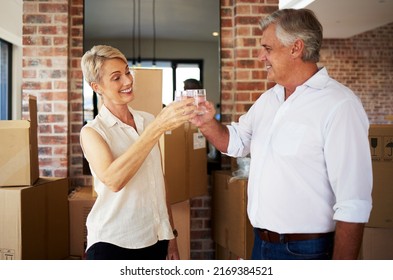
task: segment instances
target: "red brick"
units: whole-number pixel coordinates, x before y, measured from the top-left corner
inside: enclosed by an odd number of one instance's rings
[[[23,78],[35,78],[37,75],[36,71],[34,70],[23,70],[22,73]]]
[[[251,30],[252,30],[251,26],[238,26],[240,27],[236,27],[236,36],[244,37],[248,37],[251,36]]]
[[[45,133],[52,133],[52,126],[50,125],[41,125],[41,123],[38,127],[38,130],[40,134]],[[48,147],[47,147],[48,149],[50,148]]]
[[[257,25],[259,22],[259,18],[254,16],[239,16],[235,17],[235,24],[238,25]]]
[[[53,127],[54,131],[54,133],[67,133],[68,131],[68,126],[63,125],[59,125],[55,124]]]
[[[236,80],[250,80],[251,78],[251,71],[247,69],[238,69],[240,70],[236,70]]]
[[[52,3],[40,3],[39,6],[39,12],[42,13],[67,13],[68,11],[68,4]]]
[[[243,92],[239,92],[235,94],[235,101],[238,102],[250,101],[251,100],[250,98],[250,94],[248,93]]]
[[[39,14],[24,14],[23,19],[23,23],[31,25],[32,24],[38,24],[51,23],[52,19],[51,20],[51,16]]]
[[[38,90],[51,89],[52,87],[51,82],[41,82],[27,81],[23,83],[23,89],[25,90],[34,89]]]
[[[238,15],[249,15],[251,11],[251,6],[249,5],[237,5],[235,8],[235,14]]]
[[[242,58],[249,58],[250,56],[250,50],[248,49],[237,49],[236,52],[236,57],[237,59]]]
[[[54,175],[52,176],[57,177],[63,178],[68,177],[68,173],[66,168],[61,169],[57,169],[57,167],[54,171]]]
[[[62,136],[50,136],[40,135],[38,138],[38,144],[41,145],[53,145],[66,144],[67,141],[66,137]],[[41,168],[41,164],[40,162],[40,166]],[[48,159],[47,161],[49,161]],[[50,164],[49,162],[48,164]]]

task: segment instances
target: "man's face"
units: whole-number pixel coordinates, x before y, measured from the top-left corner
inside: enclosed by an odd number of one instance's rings
[[[278,39],[276,35],[276,28],[274,24],[272,24],[266,28],[262,35],[260,42],[261,49],[258,56],[259,60],[265,63],[267,72],[267,76],[268,80],[275,82],[281,85],[285,85],[294,69],[291,69],[293,58],[291,54],[292,46],[284,46]]]

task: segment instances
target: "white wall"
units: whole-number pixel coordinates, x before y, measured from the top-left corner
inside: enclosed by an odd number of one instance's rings
[[[12,83],[12,119],[21,119],[21,106],[22,78],[22,47],[23,5],[23,0],[3,0],[1,4],[0,13],[0,38],[3,40],[13,44],[12,73],[13,78]]]
[[[216,42],[183,41],[163,40],[156,40],[156,59],[202,59],[204,64],[203,82],[208,94],[208,100],[218,104],[220,103],[219,52],[219,48],[218,37]],[[96,39],[93,41],[86,40],[84,46],[86,51],[95,45],[100,44],[110,45],[117,48],[124,53],[126,57],[133,58],[133,46],[132,41],[123,39]],[[153,44],[152,40],[141,40],[141,57],[151,59],[153,56]]]

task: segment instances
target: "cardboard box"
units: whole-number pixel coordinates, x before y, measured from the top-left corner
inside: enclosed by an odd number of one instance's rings
[[[131,107],[137,110],[148,112],[156,116],[163,109],[162,94],[162,69],[155,69],[135,68],[133,69],[135,76],[135,82],[134,87],[135,99],[130,103]]]
[[[37,180],[39,176],[38,154],[37,139],[37,105],[36,98],[30,95],[29,99],[30,121],[26,120],[12,120],[0,121],[0,187],[5,186],[29,186],[34,184]]]
[[[364,230],[363,240],[361,249],[360,254],[360,259],[367,260],[393,260],[393,229],[389,228],[372,228],[366,227]]]
[[[8,259],[11,260],[58,260],[67,258],[69,255],[69,236],[68,203],[67,199],[69,183],[67,178],[39,178],[38,182],[33,186],[13,187],[8,187],[0,188],[0,260]]]
[[[180,258],[182,260],[190,260],[190,206],[189,199],[185,201],[170,205],[171,207],[174,225],[178,233],[177,242]]]
[[[205,195],[208,193],[207,185],[208,187],[207,156],[206,139],[198,129],[198,128],[190,124],[186,124],[187,134],[187,145],[188,159],[187,157],[188,166],[187,164],[188,170],[189,198],[192,198]]]
[[[92,194],[92,186],[86,186],[79,188],[70,194],[68,199],[69,207],[69,221],[70,225],[69,229],[70,241],[70,255],[74,257],[79,257],[83,259],[85,258],[85,252],[87,245],[87,235],[86,220],[89,213],[95,202],[96,198]]]
[[[243,258],[241,258],[232,252],[228,249],[216,243],[215,250],[215,259],[218,260],[240,260]]]
[[[215,171],[213,174],[214,185],[213,190],[213,238],[216,243],[226,249],[238,258],[246,259],[250,259],[254,240],[253,229],[248,219],[247,212],[247,179],[241,179],[231,180],[231,171]]]
[[[188,198],[188,183],[186,171],[186,164],[187,160],[186,153],[186,136],[184,127],[180,127],[164,134],[164,138],[161,138],[161,148],[163,167],[169,203],[172,204],[187,200]]]
[[[372,158],[373,178],[373,189],[372,194],[373,202],[373,206],[367,227],[393,228],[393,125],[371,125],[370,127],[369,134],[370,146]]]
[[[171,204],[187,200],[191,198],[207,194],[208,179],[207,174],[207,164],[206,141],[205,137],[199,132],[197,128],[187,123],[177,129],[167,132],[161,140],[161,149],[163,160],[163,166],[166,183],[168,190],[168,199]]]

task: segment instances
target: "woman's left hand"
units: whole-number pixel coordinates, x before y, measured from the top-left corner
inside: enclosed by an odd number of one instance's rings
[[[169,240],[168,249],[167,260],[180,260],[177,244],[176,238],[172,238],[174,239]]]

